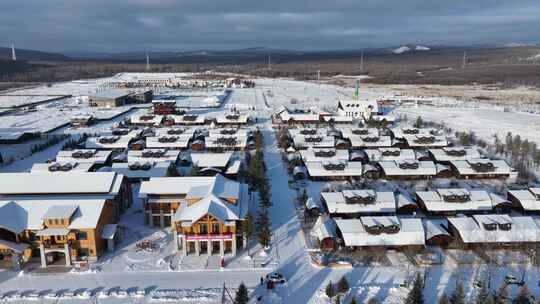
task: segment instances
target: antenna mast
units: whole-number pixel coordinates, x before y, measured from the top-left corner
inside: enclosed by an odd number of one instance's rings
[[[148,72],[150,69],[150,58],[148,53],[146,53],[146,71]]]
[[[268,70],[271,70],[271,54],[269,50],[268,55]]]
[[[361,55],[360,64],[360,72],[363,73],[364,69],[364,54],[362,51]]]
[[[465,51],[464,51],[463,55],[462,64],[462,68],[466,68],[467,64],[467,55]]]
[[[11,43],[11,57],[12,61],[16,61],[17,60],[15,50],[14,43]]]

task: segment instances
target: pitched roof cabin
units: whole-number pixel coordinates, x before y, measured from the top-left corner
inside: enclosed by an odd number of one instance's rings
[[[355,217],[361,215],[390,215],[401,212],[407,209],[415,209],[416,205],[414,201],[406,195],[399,193],[395,193],[391,191],[378,191],[371,189],[354,189],[350,190],[344,190],[340,192],[321,192],[321,201],[330,215],[333,217],[341,217],[346,218]]]
[[[114,207],[114,214],[118,218],[120,213],[132,204],[131,189],[125,176],[112,172],[68,172],[61,174],[57,174],[49,172],[32,172],[28,173],[0,173],[0,200],[14,200],[18,201],[31,200],[37,200],[45,202],[52,200],[74,201],[92,199],[104,199],[112,203]]]
[[[446,147],[438,149],[430,149],[428,150],[430,157],[431,155],[432,160],[436,162],[449,164],[451,161],[462,160],[474,159],[478,159],[482,157],[478,150],[474,148],[466,147]]]
[[[384,161],[377,162],[385,178],[390,179],[403,180],[424,179],[428,179],[439,176],[447,176],[451,174],[449,168],[443,165],[436,164],[431,161],[419,161],[415,159],[408,160]]]
[[[75,149],[73,150],[62,150],[57,153],[55,160],[58,162],[88,163],[92,163],[97,165],[101,165],[110,164],[111,160],[111,156],[112,152],[108,150],[84,149]]]
[[[483,214],[481,215],[474,215],[470,217],[454,217],[448,218],[449,228],[450,233],[456,239],[452,247],[467,249],[478,247],[485,248],[486,245],[498,247],[503,246],[519,246],[525,244],[530,244],[540,242],[540,229],[538,220],[529,216],[512,216],[504,214]]]
[[[140,193],[144,203],[145,215],[145,222],[152,226],[171,226],[177,247],[185,255],[193,253],[199,254],[204,253],[211,255],[218,252],[222,256],[228,252],[236,255],[237,241],[241,238],[239,228],[248,213],[250,195],[247,185],[230,180],[218,174],[212,177],[180,177],[154,178],[142,183]]]
[[[425,210],[428,214],[435,215],[453,215],[465,213],[486,213],[493,212],[494,209],[503,210],[510,207],[510,203],[505,199],[497,194],[482,190],[471,190],[463,188],[442,188],[429,191],[416,191],[416,196],[419,206]]]
[[[38,252],[42,267],[46,267],[51,264],[70,266],[79,261],[96,260],[106,251],[114,251],[114,242],[117,237],[116,229],[112,229],[112,233],[103,234],[115,227],[116,219],[114,215],[114,207],[111,201],[104,199],[56,200],[42,200],[37,198],[30,200],[12,200],[0,201],[0,247],[3,259],[16,259],[23,262],[29,261],[32,257],[34,252]]]
[[[515,174],[512,168],[503,160],[477,159],[470,159],[466,160],[459,160],[451,161],[450,165],[456,177],[462,179],[504,179],[509,178]]]
[[[355,249],[360,247],[365,248],[393,248],[400,249],[404,248],[417,249],[423,248],[425,244],[425,239],[424,230],[421,219],[417,218],[406,218],[394,216],[363,216],[358,219],[334,219],[336,223],[338,231],[338,235],[343,239],[345,246]]]
[[[512,204],[514,208],[522,210],[525,212],[533,213],[535,214],[540,213],[540,187],[530,187],[532,188],[525,189],[507,190],[507,198]]]

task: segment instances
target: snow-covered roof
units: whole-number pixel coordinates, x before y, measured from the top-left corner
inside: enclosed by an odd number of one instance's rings
[[[424,230],[421,219],[417,218],[401,218],[394,216],[366,216],[359,219],[335,219],[336,225],[343,235],[343,239],[346,246],[400,246],[421,245],[425,245]]]
[[[363,167],[362,163],[358,162],[348,162],[344,161],[336,162],[328,162],[313,161],[309,162],[306,162],[305,165],[309,175],[312,177],[361,177],[363,172]],[[328,169],[331,164],[342,165],[342,169]]]
[[[224,152],[222,153],[190,153],[190,157],[193,164],[200,168],[212,167],[217,168],[225,168],[230,161],[233,154],[233,152]]]
[[[97,137],[89,137],[85,143],[85,147],[91,149],[124,149],[128,148],[130,142],[137,136],[135,133],[130,133],[132,134],[118,136],[112,135],[104,135]]]
[[[385,161],[408,160],[412,160],[417,158],[415,151],[411,149],[389,148],[381,148],[377,149],[365,149],[364,151],[368,157],[371,162]]]
[[[355,135],[348,138],[351,143],[351,147],[356,148],[373,148],[388,147],[392,147],[393,143],[390,136],[367,135]]]
[[[335,147],[335,139],[333,136],[317,135],[306,135],[298,134],[293,137],[293,144],[296,149],[312,147],[323,148],[331,148]]]
[[[11,250],[15,252],[20,254],[24,252],[26,249],[30,247],[30,245],[26,243],[19,243],[11,242],[6,240],[0,239],[0,248],[6,248]]]
[[[325,122],[329,122],[333,121],[337,123],[351,123],[353,122],[353,118],[348,116],[344,116],[333,115],[329,116],[324,116],[322,117]]]
[[[122,181],[123,176],[110,172],[67,172],[64,174],[56,174],[48,172],[33,172],[29,173],[0,173],[0,196],[11,195],[51,194],[107,194],[115,191],[116,185]]]
[[[247,124],[248,118],[248,116],[244,114],[238,115],[233,114],[229,113],[228,114],[222,113],[216,117],[216,122],[219,124]]]
[[[234,175],[239,173],[242,165],[242,161],[240,160],[235,160],[227,169],[225,173],[225,174],[230,175]]]
[[[450,236],[450,235],[447,229],[448,229],[448,223],[446,219],[423,219],[423,224],[425,232],[425,239],[428,240],[434,237],[442,235],[446,236]]]
[[[90,96],[94,97],[115,99],[127,96],[131,94],[132,93],[131,91],[116,89],[113,88],[105,90],[90,94]]]
[[[63,162],[43,163],[34,163],[30,171],[33,172],[51,172],[58,173],[79,172],[89,172],[94,165],[93,163],[87,162],[80,163],[76,162],[69,162],[61,161]]]
[[[172,163],[171,161],[164,161],[156,162],[147,161],[143,162],[117,163],[113,163],[109,170],[123,175],[131,179],[136,179],[156,177],[164,177],[168,175],[168,171]],[[150,167],[148,170],[144,167],[146,166]]]
[[[317,161],[348,161],[349,157],[349,154],[347,150],[341,150],[343,149],[338,150],[334,148],[307,148],[309,149],[299,151],[304,162]]]
[[[344,126],[346,127],[341,127],[339,128],[341,131],[343,138],[349,139],[360,136],[377,136],[381,135],[378,129],[376,128],[362,127]]]
[[[180,150],[164,149],[147,149],[141,150],[129,150],[127,155],[129,163],[140,162],[140,163],[149,162],[157,162],[168,161],[174,163],[177,161],[180,154]]]
[[[451,165],[456,169],[459,175],[475,175],[479,176],[486,175],[510,175],[512,170],[508,164],[503,160],[476,159],[471,159],[467,160],[461,160],[451,161]],[[479,166],[476,168],[473,166]]]
[[[36,199],[34,200],[12,201],[0,201],[0,227],[15,233],[19,233],[25,230],[40,230],[44,228],[43,221],[51,213],[55,216],[64,216],[74,210],[70,217],[71,221],[67,228],[70,229],[92,229],[96,228],[104,206],[106,199],[101,199],[57,200],[46,200]]]
[[[453,225],[464,243],[502,243],[525,242],[536,242],[540,241],[540,229],[534,219],[528,216],[511,216],[504,214],[491,214],[487,215],[484,214],[480,215],[474,215],[471,217],[462,217],[448,218],[449,223]]]
[[[96,164],[102,164],[106,162],[109,158],[112,152],[108,150],[84,149],[78,149],[70,151],[64,150],[60,150],[56,156],[56,161],[61,162],[71,162],[84,163],[86,162]]]
[[[387,161],[382,161],[378,163],[386,176],[434,176],[438,173],[434,162],[430,161],[418,161],[413,159],[411,160]]]
[[[329,213],[334,214],[362,214],[371,213],[395,213],[396,209],[396,200],[393,192],[386,192],[376,191],[369,189],[358,189],[356,190],[345,190],[341,192],[322,192],[321,196],[326,204]],[[360,200],[357,202],[353,201],[356,197]]]
[[[324,215],[320,215],[317,219],[310,233],[311,236],[316,237],[320,241],[321,241],[327,238],[336,238],[336,225],[333,219]]]
[[[248,139],[247,134],[236,133],[231,135],[215,134],[210,134],[205,140],[205,144],[207,148],[238,148],[243,149],[247,147]]]
[[[456,147],[446,147],[439,149],[429,149],[429,151],[434,158],[435,161],[447,161],[460,160],[475,159],[482,158],[478,150],[474,148]]]
[[[508,193],[515,197],[524,210],[535,211],[540,210],[540,188],[531,188],[524,190],[508,190]]]
[[[238,182],[230,180],[219,174],[212,177],[195,176],[191,177],[164,177],[152,178],[148,181],[143,181],[139,192],[141,197],[146,197],[149,195],[178,195],[187,198],[202,198],[212,193],[218,197],[239,198],[239,192],[240,185]]]
[[[167,117],[173,119],[175,124],[188,125],[200,124],[204,124],[206,122],[206,118],[204,115],[188,114],[186,115],[168,115]],[[187,119],[185,118],[188,117]]]
[[[179,135],[162,135],[147,137],[146,140],[146,148],[172,148],[183,149],[188,147],[189,143],[193,136],[192,134],[183,134]]]
[[[302,123],[316,123],[320,122],[320,116],[317,114],[297,113],[293,113],[283,112],[279,114],[280,118],[284,121],[290,121]]]
[[[50,207],[49,207],[46,212],[43,216],[43,219],[69,219],[74,214],[78,207],[77,205],[54,205]]]
[[[462,188],[458,188],[456,189],[438,189],[431,191],[416,191],[417,197],[423,201],[427,210],[436,212],[445,211],[481,211],[492,210],[500,201],[492,202],[498,195],[490,193],[484,190],[470,190]]]
[[[102,231],[101,234],[101,238],[104,239],[112,239],[115,237],[117,230],[118,225],[116,224],[108,224],[104,226]]]
[[[135,115],[131,116],[130,119],[130,123],[136,125],[145,125],[160,126],[163,121],[164,117],[163,115],[158,115],[146,113],[147,114]]]

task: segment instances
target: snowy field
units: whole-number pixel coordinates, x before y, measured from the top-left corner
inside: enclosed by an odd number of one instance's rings
[[[335,109],[338,98],[350,98],[354,90],[332,85],[281,79],[256,79],[256,89],[236,89],[222,107],[217,109],[198,109],[193,112],[215,116],[231,106],[257,118],[258,126],[263,130],[267,171],[272,187],[272,198],[274,206],[269,210],[273,229],[272,245],[265,268],[253,268],[249,260],[240,255],[237,261],[230,260],[230,268],[204,267],[200,260],[181,261],[170,252],[167,233],[158,229],[151,229],[143,225],[139,201],[123,216],[121,224],[128,228],[129,236],[114,254],[106,257],[96,265],[96,270],[83,273],[72,273],[41,275],[0,271],[0,292],[36,291],[46,293],[50,290],[68,289],[72,291],[87,289],[97,292],[119,289],[132,291],[136,288],[149,291],[169,289],[169,293],[165,291],[154,293],[164,297],[160,300],[149,295],[143,298],[114,295],[100,298],[98,303],[155,303],[168,298],[170,303],[219,303],[223,282],[230,288],[235,288],[243,281],[258,294],[263,296],[262,303],[330,303],[323,290],[329,281],[336,282],[345,274],[352,288],[346,297],[346,301],[354,294],[361,303],[375,297],[382,303],[400,303],[409,290],[402,285],[414,276],[415,270],[426,274],[426,303],[436,303],[437,296],[444,292],[451,292],[457,279],[466,282],[466,291],[471,298],[475,295],[474,281],[485,277],[486,269],[482,264],[458,265],[452,258],[448,258],[443,265],[416,268],[408,263],[393,260],[396,255],[388,253],[389,260],[394,261],[388,266],[368,266],[348,268],[318,268],[311,264],[301,220],[297,215],[294,200],[298,193],[289,187],[287,171],[283,164],[269,121],[272,111],[283,105],[294,108],[316,106],[330,110]],[[455,129],[475,131],[480,136],[490,136],[497,131],[503,135],[510,132],[540,143],[540,117],[530,114],[510,113],[495,109],[447,108],[421,107],[399,109],[398,113],[410,116],[421,115],[427,120],[443,121]],[[2,172],[26,171],[35,162],[43,162],[56,154],[60,146],[55,146],[1,169]],[[258,288],[260,277],[273,269],[282,272],[287,279],[287,283],[270,293]],[[105,80],[91,80],[54,85],[57,94],[64,94],[68,91],[83,93],[93,89]],[[506,274],[520,276],[523,266],[510,264],[495,269],[497,275],[492,285],[497,289]],[[139,238],[150,238],[159,244],[157,253],[137,253],[132,249]],[[534,294],[540,295],[539,272],[536,268],[527,267],[525,279]],[[391,95],[395,93],[381,85],[366,91],[361,88],[360,98],[373,98]],[[71,133],[106,131],[115,120],[83,129],[63,129],[59,132]],[[310,195],[317,197],[324,183],[307,182],[307,190]],[[57,303],[96,303],[91,299],[62,299]],[[16,303],[37,303],[31,299],[26,302],[17,299]],[[37,88],[35,94],[43,94],[43,88]],[[23,123],[21,118],[15,119],[11,123]],[[118,77],[129,77],[124,73]]]
[[[505,112],[501,110],[486,108],[440,108],[423,106],[416,108],[400,108],[395,112],[399,114],[404,114],[413,120],[416,116],[420,116],[426,120],[444,124],[456,130],[465,131],[473,131],[479,136],[485,139],[492,139],[493,134],[497,134],[501,139],[505,137],[507,133],[518,134],[523,138],[540,144],[540,114],[533,114],[514,112]]]

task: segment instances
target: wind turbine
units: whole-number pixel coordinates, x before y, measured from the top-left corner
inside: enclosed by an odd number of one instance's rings
[[[14,43],[11,43],[11,57],[12,61],[16,61],[17,60],[15,50]]]

